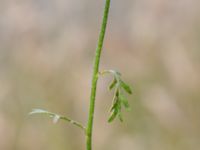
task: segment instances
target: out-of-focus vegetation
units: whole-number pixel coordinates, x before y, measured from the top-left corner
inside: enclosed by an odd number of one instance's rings
[[[200,146],[200,45],[200,0],[192,0],[171,1],[167,0],[113,0],[111,8],[110,17],[101,64],[101,69],[116,69],[123,73],[123,79],[133,86],[133,95],[130,99],[131,111],[124,114],[124,124],[116,121],[112,124],[107,123],[108,110],[112,99],[112,94],[106,91],[105,88],[110,80],[99,79],[94,129],[94,150],[198,150]],[[63,122],[59,122],[55,126],[47,117],[27,116],[32,108],[42,108],[68,116],[85,123],[87,118],[90,89],[90,83],[93,58],[97,40],[101,15],[104,1],[80,0],[15,0],[0,0],[0,150],[85,150],[84,136],[74,127]]]

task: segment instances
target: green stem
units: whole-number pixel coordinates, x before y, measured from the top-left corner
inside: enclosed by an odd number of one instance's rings
[[[60,116],[60,119],[64,120],[78,127],[84,131],[86,134],[86,128],[80,123],[69,118],[62,116]]]
[[[104,11],[103,18],[103,20],[99,37],[98,41],[98,45],[97,45],[95,57],[93,69],[92,84],[91,88],[90,103],[89,113],[87,127],[87,139],[86,147],[87,145],[87,150],[92,150],[92,140],[93,122],[94,117],[95,103],[96,92],[98,76],[99,69],[99,65],[101,53],[104,40],[104,39],[106,28],[108,17],[109,10],[110,6],[110,0],[106,0]]]

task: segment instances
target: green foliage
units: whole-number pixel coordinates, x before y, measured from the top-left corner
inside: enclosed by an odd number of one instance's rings
[[[120,81],[120,84],[121,86],[127,93],[132,94],[132,90],[131,89],[127,84],[122,81]]]
[[[121,78],[121,74],[118,72],[114,70],[106,70],[102,72],[101,71],[100,75],[103,75],[108,73],[113,75],[113,80],[109,86],[109,90],[115,89],[114,94],[114,95],[110,111],[110,115],[108,121],[108,122],[112,122],[117,116],[122,123],[123,119],[121,112],[122,107],[123,105],[125,109],[129,110],[129,104],[127,99],[123,93],[124,92],[129,93],[127,94],[132,94],[132,91],[129,85],[124,82]]]
[[[117,82],[117,81],[114,77],[114,79],[110,85],[109,88],[111,90],[116,86]]]

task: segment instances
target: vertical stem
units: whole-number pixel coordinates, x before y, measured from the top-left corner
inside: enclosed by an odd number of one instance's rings
[[[105,6],[104,9],[103,19],[99,36],[98,43],[96,50],[95,58],[94,63],[93,70],[92,83],[91,90],[89,112],[87,127],[87,139],[86,144],[87,150],[92,150],[92,140],[93,122],[95,106],[95,102],[96,92],[98,76],[99,69],[99,65],[101,53],[104,40],[104,39],[106,28],[108,17],[109,10],[110,6],[110,0],[106,0]]]

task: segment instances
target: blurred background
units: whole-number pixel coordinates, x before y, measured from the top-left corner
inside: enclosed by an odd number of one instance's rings
[[[131,107],[131,112],[124,111],[124,124],[117,120],[110,124],[107,123],[108,113],[113,93],[108,91],[107,87],[112,78],[108,76],[99,80],[96,103],[93,143],[94,150],[200,150],[200,144],[200,15],[200,0],[112,0],[108,26],[101,62],[100,69],[115,69],[121,72],[124,80],[132,86],[133,95],[128,96]],[[78,128],[61,121],[54,125],[51,119],[42,115],[28,116],[29,112],[34,108],[41,108],[64,115],[68,116],[85,124],[87,119],[93,58],[101,22],[101,18],[104,5],[104,0],[17,0],[0,0],[0,150],[85,150],[85,140],[84,135]]]

